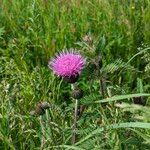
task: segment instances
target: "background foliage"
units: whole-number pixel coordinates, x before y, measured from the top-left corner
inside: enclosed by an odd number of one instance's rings
[[[99,149],[149,149],[150,145],[149,102],[148,94],[129,95],[127,94],[146,93],[150,93],[150,46],[150,0],[112,0],[70,0],[30,0],[26,1],[22,0],[0,0],[0,7],[0,83],[0,149]],[[87,59],[87,64],[85,69],[80,77],[78,84],[84,91],[84,97],[81,102],[88,106],[79,121],[78,141],[75,146],[71,145],[73,114],[73,104],[74,102],[70,96],[71,86],[53,75],[52,71],[47,66],[49,59],[62,49],[72,47],[78,49]],[[50,103],[51,107],[47,110],[45,115],[37,117],[30,116],[30,111],[35,110],[36,106],[39,101],[46,101]],[[103,64],[101,70],[94,69],[93,64],[93,60],[100,55]],[[103,80],[105,95],[102,95],[99,80]],[[134,97],[139,98],[142,105],[138,105],[134,104],[136,100]],[[90,37],[89,41],[84,39],[86,36]],[[115,95],[124,95],[116,98]]]

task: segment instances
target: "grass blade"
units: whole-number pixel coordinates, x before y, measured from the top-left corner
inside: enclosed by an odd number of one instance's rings
[[[114,124],[109,126],[108,125],[105,129],[104,127],[100,128],[99,128],[95,130],[91,133],[89,134],[84,138],[75,144],[76,145],[78,145],[82,143],[92,137],[96,135],[97,134],[99,134],[105,130],[111,129],[126,128],[139,128],[150,129],[150,123],[136,122],[127,122],[125,123]]]

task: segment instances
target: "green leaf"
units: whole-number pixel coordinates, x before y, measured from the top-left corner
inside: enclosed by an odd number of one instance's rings
[[[46,150],[59,148],[60,149],[61,148],[65,148],[67,150],[67,149],[70,150],[85,150],[83,149],[75,146],[65,145],[60,145],[56,146],[53,146],[45,148],[48,149]]]
[[[105,36],[104,36],[100,37],[100,38],[96,47],[96,54],[99,55],[104,49],[106,45],[106,41]]]
[[[132,65],[127,64],[124,62],[123,61],[123,60],[119,58],[120,59],[117,59],[113,62],[109,64],[105,65],[107,66],[102,67],[101,72],[106,73],[114,73],[114,72],[122,69],[135,70],[134,67],[130,66]]]
[[[128,64],[137,56],[143,53],[148,50],[150,50],[150,47],[149,47],[147,48],[146,48],[142,50],[136,54],[132,57],[131,58],[126,64]]]
[[[137,79],[137,92],[142,93],[144,92],[142,81],[142,79],[138,78]]]
[[[0,38],[1,40],[3,33],[4,35],[5,30],[3,26],[1,29],[0,27]]]
[[[110,126],[106,127],[109,129],[110,128],[114,129],[123,128],[131,128],[132,127],[137,128],[141,128],[150,129],[150,123],[136,122],[127,122],[125,123],[121,123],[112,125],[109,127]]]
[[[85,137],[75,144],[76,145],[78,145],[82,143],[92,137],[96,135],[97,134],[99,134],[105,130],[112,129],[127,128],[139,128],[150,129],[150,123],[136,122],[127,122],[125,123],[113,124],[109,126],[106,126],[106,128],[102,127],[103,128],[99,128],[95,130],[89,134]]]
[[[134,129],[130,129],[133,131],[143,138],[145,141],[145,142],[150,144],[150,135],[148,135],[145,133],[143,133]]]
[[[131,98],[136,97],[142,97],[140,96],[145,97],[149,97],[150,95],[150,94],[144,93],[137,93],[139,94],[135,94],[121,95],[115,96],[108,98],[96,101],[92,102],[87,102],[83,101],[86,102],[83,104],[91,104],[100,103],[104,103],[109,102],[122,100]]]

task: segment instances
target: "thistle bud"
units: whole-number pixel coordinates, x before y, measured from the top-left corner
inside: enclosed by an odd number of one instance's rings
[[[43,109],[47,109],[50,108],[50,104],[47,102],[41,102],[41,106],[39,106]]]
[[[72,94],[71,94],[74,99],[81,99],[83,96],[83,90],[81,90],[81,89],[77,87],[78,88],[75,88],[72,92]]]
[[[35,112],[36,117],[37,116],[44,115],[45,113],[45,109],[42,108],[42,103],[39,103],[36,107]]]
[[[45,113],[45,109],[46,109],[50,108],[50,104],[47,102],[39,102],[36,107],[34,112],[33,110],[32,112],[31,110],[30,115],[34,116],[38,116],[46,114]]]

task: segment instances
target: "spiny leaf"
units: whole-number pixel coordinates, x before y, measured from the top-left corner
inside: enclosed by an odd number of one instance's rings
[[[102,51],[103,51],[106,45],[106,41],[105,36],[104,36],[100,37],[100,38],[96,47],[96,53],[98,56],[101,52]]]
[[[114,73],[114,72],[119,70],[120,69],[126,68],[126,69],[130,70],[134,70],[134,67],[130,66],[130,65],[125,63],[125,62],[122,61],[122,59],[117,59],[116,61],[105,66],[100,70],[104,73]]]
[[[1,28],[0,29],[0,39],[1,39],[3,34],[5,31],[4,27],[3,27]]]
[[[96,101],[88,102],[90,101],[86,102],[84,100],[85,103],[83,104],[89,104],[102,103],[110,102],[115,101],[127,99],[135,97],[139,97],[141,96],[145,97],[143,96],[148,97],[150,96],[150,94],[144,93],[137,93],[139,94],[135,94],[121,95],[115,96],[108,98]]]

